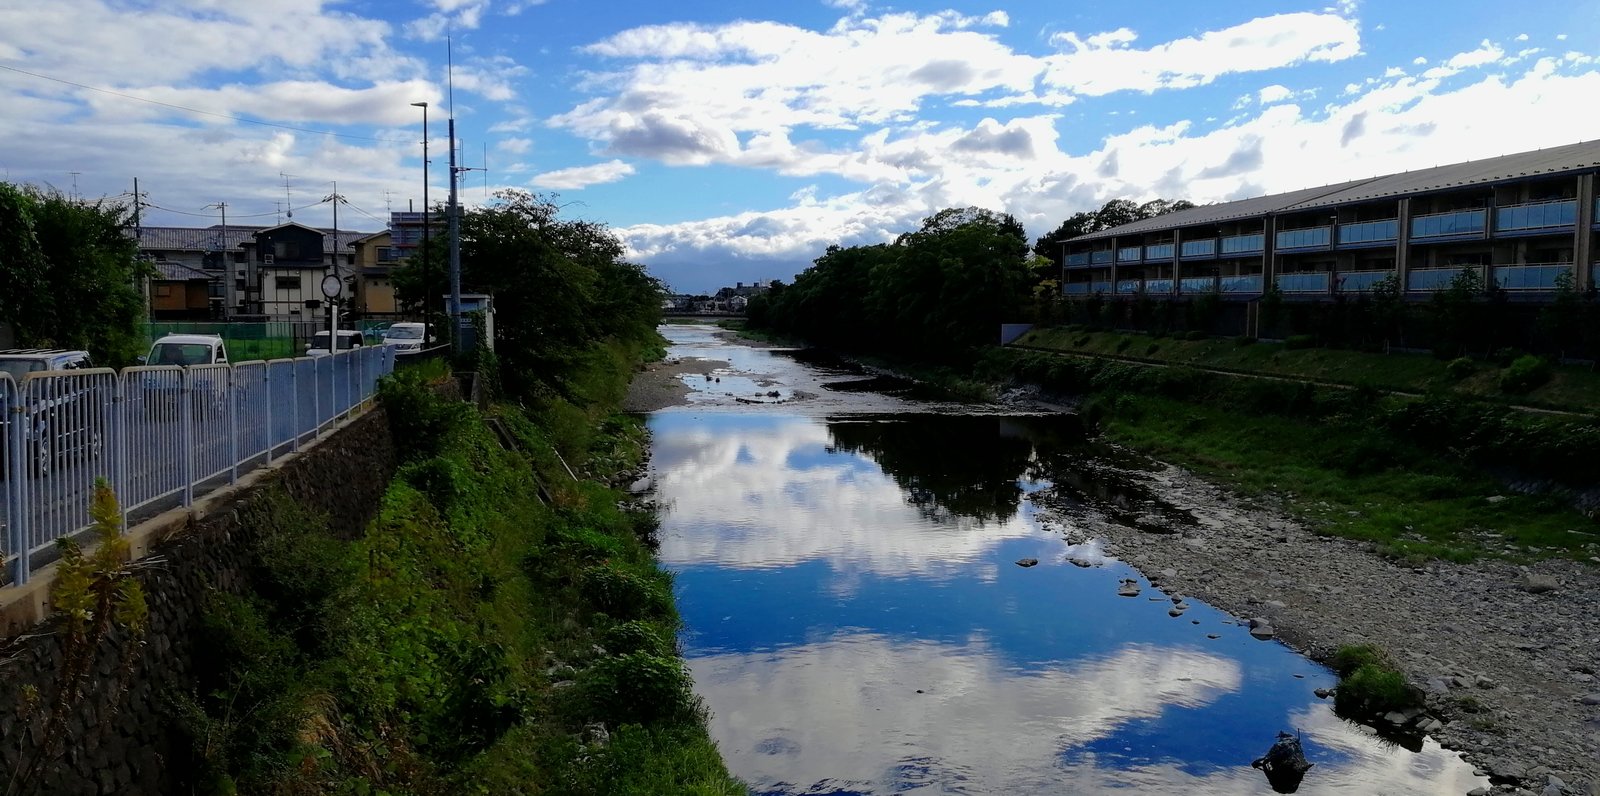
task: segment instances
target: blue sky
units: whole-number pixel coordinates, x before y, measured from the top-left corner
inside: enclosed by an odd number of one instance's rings
[[[454,43],[457,129],[466,166],[463,197],[476,204],[499,187],[558,193],[569,213],[612,225],[633,257],[681,291],[794,275],[831,244],[886,241],[942,207],[977,205],[1016,215],[1036,237],[1071,214],[1119,197],[1216,201],[1600,137],[1600,7],[1590,3],[1366,2],[1095,3],[1031,0],[878,4],[863,0],[745,3],[530,0],[0,0],[0,180],[48,184],[89,197],[123,195],[139,177],[150,224],[202,225],[216,221],[209,204],[227,201],[231,223],[272,223],[286,200],[305,223],[330,224],[333,182],[348,200],[340,226],[379,230],[386,211],[421,202],[421,101],[431,102],[432,197],[445,196],[446,32]]]

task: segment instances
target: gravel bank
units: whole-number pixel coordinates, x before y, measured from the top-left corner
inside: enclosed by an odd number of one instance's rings
[[[695,358],[680,359],[670,359],[652,363],[636,375],[630,384],[628,393],[623,402],[623,410],[630,412],[650,412],[674,406],[686,405],[690,389],[679,376],[708,374],[717,369],[729,367],[730,362]]]
[[[1467,565],[1439,562],[1414,567],[1380,558],[1364,543],[1316,535],[1280,511],[1231,494],[1179,468],[1162,465],[1151,471],[1100,463],[1101,473],[1059,481],[1056,488],[1035,498],[1073,542],[1104,538],[1110,553],[1135,566],[1168,592],[1197,596],[1240,617],[1268,619],[1283,641],[1321,661],[1343,644],[1374,643],[1389,651],[1415,684],[1427,690],[1429,711],[1445,724],[1429,734],[1502,783],[1494,791],[1541,794],[1600,794],[1600,593],[1600,569],[1572,561],[1545,561],[1525,567],[1491,560]],[[1095,496],[1072,486],[1102,479],[1128,481],[1139,498]]]

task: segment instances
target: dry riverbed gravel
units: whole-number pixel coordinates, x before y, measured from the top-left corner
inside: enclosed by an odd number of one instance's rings
[[[1161,465],[1150,471],[1104,463],[1104,477],[1133,482],[1147,498],[1104,502],[1063,487],[1036,497],[1072,543],[1103,539],[1108,553],[1132,564],[1169,593],[1197,596],[1242,618],[1265,620],[1275,637],[1321,661],[1342,645],[1368,643],[1384,648],[1427,696],[1430,735],[1494,778],[1493,793],[1600,795],[1600,568],[1564,559],[1520,565],[1492,559],[1464,565],[1439,561],[1413,565],[1381,558],[1365,543],[1318,535],[1276,508],[1242,498],[1175,467]]]

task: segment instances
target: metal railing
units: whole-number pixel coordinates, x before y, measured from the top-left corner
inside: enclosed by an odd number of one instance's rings
[[[1336,276],[1336,290],[1347,293],[1371,291],[1373,287],[1386,278],[1393,276],[1395,272],[1390,270],[1368,270],[1364,271],[1353,271],[1339,272]]]
[[[6,578],[0,585],[25,583],[32,571],[52,560],[55,541],[89,529],[89,505],[95,481],[103,477],[115,488],[124,518],[191,504],[197,496],[236,481],[244,471],[267,464],[314,438],[372,398],[379,378],[393,371],[396,356],[389,346],[372,346],[322,357],[191,367],[155,366],[30,374],[19,383],[0,373],[0,558]]]
[[[1329,274],[1325,272],[1296,272],[1277,275],[1276,283],[1279,290],[1286,293],[1315,292],[1327,292],[1329,288]]]
[[[1496,265],[1493,269],[1494,282],[1500,289],[1510,291],[1551,291],[1557,288],[1559,277],[1573,272],[1573,263],[1537,263],[1517,265]]]

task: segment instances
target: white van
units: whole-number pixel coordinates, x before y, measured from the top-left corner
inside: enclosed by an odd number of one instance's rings
[[[326,356],[330,353],[329,332],[321,331],[314,334],[311,340],[307,345],[306,355],[312,357]],[[339,351],[347,351],[362,347],[364,343],[362,332],[350,330],[339,330],[337,342]]]
[[[216,335],[188,334],[168,334],[156,340],[141,364],[150,365],[178,365],[182,366],[224,364],[228,362],[225,346],[221,337]]]

